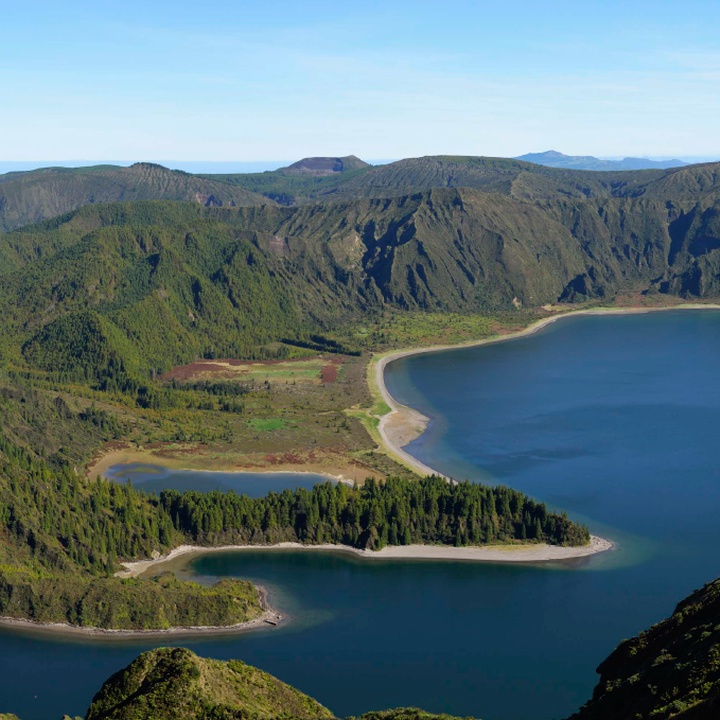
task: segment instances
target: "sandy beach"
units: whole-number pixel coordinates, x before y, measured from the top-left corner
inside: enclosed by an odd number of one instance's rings
[[[359,558],[370,560],[399,559],[417,559],[507,563],[512,562],[531,563],[561,561],[585,557],[610,550],[613,546],[608,540],[592,535],[589,545],[578,547],[565,547],[542,544],[516,544],[460,547],[436,545],[387,546],[379,551],[362,550],[343,545],[331,544],[306,545],[298,543],[287,542],[270,545],[237,545],[213,547],[182,545],[163,556],[154,559],[121,563],[126,569],[117,573],[115,577],[128,578],[139,577],[151,570],[156,571],[164,564],[185,556],[232,551],[269,551],[293,550],[347,553]]]
[[[487,345],[510,341],[534,334],[551,324],[565,318],[592,315],[615,315],[638,314],[676,310],[720,310],[720,304],[682,304],[668,307],[644,307],[602,308],[565,312],[545,318],[518,332],[495,336],[457,345],[445,345],[414,348],[392,352],[378,357],[370,377],[382,398],[391,410],[379,419],[378,432],[384,448],[392,457],[421,475],[435,474],[445,477],[440,472],[419,461],[403,449],[408,444],[422,435],[429,423],[429,419],[417,411],[396,401],[386,387],[384,377],[385,367],[398,359],[414,355]]]
[[[393,559],[406,560],[446,560],[491,563],[526,563],[557,562],[586,557],[610,550],[613,544],[602,538],[591,536],[591,543],[581,547],[563,547],[540,544],[516,544],[485,546],[458,547],[431,545],[388,546],[379,551],[369,551],[334,544],[308,545],[287,542],[274,545],[247,545],[212,547],[182,545],[163,556],[147,560],[121,563],[126,569],[115,574],[118,578],[136,578],[152,571],[163,570],[162,566],[180,558],[229,551],[271,551],[293,550],[346,553],[368,561]],[[262,615],[249,621],[229,626],[195,626],[148,630],[109,629],[93,627],[79,627],[64,623],[46,623],[3,616],[0,619],[0,626],[43,634],[78,636],[100,639],[234,634],[254,630],[275,628],[286,623],[288,618],[268,605],[266,591],[259,585],[264,611]]]

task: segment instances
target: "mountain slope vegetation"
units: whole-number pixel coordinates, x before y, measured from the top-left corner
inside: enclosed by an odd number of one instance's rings
[[[564,198],[597,198],[646,196],[669,199],[679,191],[704,192],[706,183],[692,181],[693,177],[716,172],[717,163],[660,169],[628,170],[605,168],[603,172],[547,166],[517,159],[457,156],[434,156],[406,159],[379,166],[370,166],[352,155],[344,158],[307,158],[275,171],[241,174],[194,174],[169,170],[159,165],[138,163],[128,168],[101,166],[81,168],[51,168],[0,175],[0,231],[14,229],[63,214],[88,204],[142,200],[192,201],[208,207],[235,207],[277,203],[288,206],[345,199],[354,200],[402,196],[432,189],[465,187],[532,201],[543,201]]]
[[[0,231],[6,231],[54,217],[89,204],[141,200],[163,200],[192,201],[204,206],[244,206],[273,202],[249,191],[210,179],[206,179],[180,171],[173,171],[156,164],[137,163],[129,167],[101,166],[78,168],[51,168],[0,175]]]
[[[620,645],[597,669],[601,677],[591,700],[570,720],[647,720],[665,720],[673,717],[679,720],[710,720],[720,716],[720,578],[695,592],[678,604],[672,616]]]
[[[94,698],[86,715],[86,720],[210,720],[295,718],[302,720],[333,718],[332,713],[314,700],[266,673],[236,660],[225,662],[201,658],[184,648],[159,648],[142,654],[127,667],[109,678]]]
[[[31,173],[0,177],[0,212],[4,228],[43,219],[0,236],[0,522],[0,614],[88,626],[165,627],[172,623],[211,624],[257,616],[262,606],[256,590],[242,583],[215,587],[211,593],[164,577],[152,584],[111,578],[120,558],[150,557],[183,542],[336,542],[373,549],[387,544],[546,540],[562,544],[582,544],[588,532],[511,490],[446,485],[442,480],[369,482],[364,489],[326,486],[253,501],[228,495],[166,492],[155,498],[103,480],[87,481],[82,472],[92,452],[104,443],[128,437],[141,418],[130,410],[140,407],[153,413],[163,443],[171,432],[162,426],[164,410],[181,408],[170,424],[199,402],[218,412],[243,412],[243,385],[221,411],[209,391],[225,393],[226,386],[178,387],[157,377],[175,366],[201,358],[277,358],[294,351],[360,352],[350,331],[385,315],[460,317],[558,302],[610,299],[621,293],[665,294],[700,299],[720,296],[720,165],[603,174],[546,168],[508,159],[437,157],[412,159],[372,169],[352,160],[338,170],[323,159],[256,176],[198,177],[150,166]],[[681,606],[671,620],[619,649],[601,668],[601,686],[579,720],[593,720],[626,705],[639,717],[711,717],[716,708],[716,588],[713,584]],[[169,675],[191,680],[229,672],[180,655]],[[237,718],[237,706],[196,694],[186,711]],[[192,614],[167,616],[166,598],[177,598]],[[99,714],[132,707],[123,700],[101,708]],[[276,707],[262,704],[252,711],[272,717]],[[402,711],[388,717],[425,717],[418,711]],[[238,616],[225,612],[228,603],[242,611]],[[152,662],[136,675],[151,677]]]
[[[528,189],[526,179],[548,179],[538,174],[517,174],[517,161],[498,161],[498,168],[509,175],[504,194],[463,187],[428,190],[401,196],[286,207],[210,208],[179,202],[142,202],[93,206],[3,236],[0,245],[0,308],[5,319],[0,346],[13,362],[101,379],[110,367],[151,374],[200,357],[264,357],[269,343],[330,334],[384,310],[475,313],[563,301],[611,299],[619,293],[656,293],[707,299],[720,295],[720,165],[677,169],[630,195],[614,196]]]

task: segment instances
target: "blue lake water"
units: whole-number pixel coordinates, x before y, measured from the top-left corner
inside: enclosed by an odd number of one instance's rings
[[[720,402],[720,313],[707,311],[569,318],[533,336],[486,347],[415,356],[389,365],[387,382],[395,397],[418,408],[433,419],[427,432],[407,449],[427,464],[455,477],[512,485],[587,523],[592,531],[617,541],[619,550],[567,564],[529,566],[417,561],[368,561],[334,554],[289,552],[222,553],[195,559],[188,570],[204,578],[230,575],[251,578],[269,587],[271,601],[293,618],[285,627],[242,635],[177,640],[204,656],[244,659],[315,696],[339,715],[408,704],[491,720],[564,718],[588,698],[597,679],[593,669],[622,640],[667,615],[684,595],[720,574],[716,549],[720,543],[720,447],[716,440]],[[98,642],[53,638],[1,630],[0,707],[30,720],[83,712],[103,680],[157,640]]]
[[[104,476],[115,482],[126,482],[130,480],[135,488],[150,493],[157,493],[166,489],[174,489],[180,491],[198,491],[205,492],[216,490],[226,492],[231,491],[251,497],[262,497],[271,492],[280,492],[285,489],[310,488],[317,484],[333,480],[328,476],[312,473],[286,472],[232,472],[189,470],[172,470],[157,465],[141,463],[111,465]]]

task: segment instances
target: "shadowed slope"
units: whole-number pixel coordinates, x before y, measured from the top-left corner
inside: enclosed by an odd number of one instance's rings
[[[716,580],[691,595],[680,603],[671,617],[621,644],[597,669],[601,677],[591,699],[571,720],[645,720],[651,718],[655,720],[713,720],[720,716],[720,580]]]

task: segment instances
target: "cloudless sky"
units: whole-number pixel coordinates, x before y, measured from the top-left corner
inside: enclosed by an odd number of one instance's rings
[[[469,2],[456,0],[363,2],[202,0],[44,1],[0,0],[0,161],[85,159],[234,161],[293,160],[304,156],[355,154],[368,160],[436,154],[512,156],[552,148],[572,155],[720,156],[720,2],[714,0],[537,1]]]

